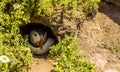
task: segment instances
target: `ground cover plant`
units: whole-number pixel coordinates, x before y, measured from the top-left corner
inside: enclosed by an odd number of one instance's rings
[[[92,13],[94,10],[94,9],[98,8],[98,3],[101,1],[99,0],[1,0],[0,3],[0,56],[2,56],[0,62],[0,72],[26,72],[29,70],[30,66],[32,63],[32,55],[30,51],[28,49],[29,47],[27,43],[23,38],[20,33],[20,31],[19,26],[23,24],[23,23],[26,24],[31,22],[30,19],[32,17],[37,15],[38,16],[52,18],[52,17],[56,12],[57,10],[62,9],[63,9],[63,13],[69,11],[71,12],[69,13],[74,15],[74,11],[79,11],[82,16],[82,17],[86,17],[87,15]],[[5,62],[2,60],[6,60],[9,59],[9,61]],[[71,59],[70,62],[73,61],[73,62],[75,61]],[[83,66],[85,64],[87,64],[83,62]],[[91,69],[91,66],[87,66],[90,67]],[[75,57],[77,57],[76,55]],[[62,64],[61,62],[60,64]]]
[[[55,70],[54,68],[53,72],[95,72],[95,70],[94,65],[84,60],[83,59],[81,54],[80,53],[80,49],[78,49],[78,43],[77,45],[78,40],[77,42],[78,39],[74,39],[72,36],[68,36],[66,35],[64,39],[60,40],[62,39],[59,39],[59,43],[51,47],[50,54],[49,53],[49,58],[51,58],[55,59],[56,63],[55,64]]]

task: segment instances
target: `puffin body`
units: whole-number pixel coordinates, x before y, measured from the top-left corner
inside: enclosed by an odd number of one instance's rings
[[[31,45],[30,44],[31,51],[35,54],[44,54],[48,52],[49,51],[49,47],[53,45],[55,41],[54,39],[50,38],[48,38],[46,42],[43,46],[43,48],[38,47],[34,47]]]

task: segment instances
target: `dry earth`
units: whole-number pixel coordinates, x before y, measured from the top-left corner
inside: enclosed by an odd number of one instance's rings
[[[53,65],[54,61],[49,59],[48,60],[46,56],[48,55],[37,56],[33,55],[34,58],[33,61],[32,67],[30,71],[28,72],[51,72],[54,67]]]
[[[120,9],[115,7],[114,5],[109,5],[103,2],[103,3],[100,4],[100,8],[96,15],[93,19],[89,21],[85,21],[81,28],[81,31],[79,37],[81,38],[80,47],[81,49],[82,47],[82,52],[85,57],[86,60],[94,64],[96,64],[95,65],[97,72],[120,72],[120,52],[115,52],[118,50],[120,50]],[[52,60],[48,60],[46,57],[42,56],[34,56],[34,60],[31,71],[29,72],[52,72],[50,71],[54,68],[53,65],[54,61]]]
[[[96,15],[93,20],[89,21],[86,21],[81,28],[81,33],[80,37],[82,40],[82,45],[80,42],[80,46],[81,46],[83,50],[83,54],[85,55],[86,59],[87,60],[94,64],[95,64],[97,72],[120,72],[120,51],[118,52],[116,52],[116,50],[120,50],[120,25],[119,27],[120,23],[120,9],[115,7],[114,5],[109,5],[103,2],[103,3],[100,4],[100,8],[98,13]]]

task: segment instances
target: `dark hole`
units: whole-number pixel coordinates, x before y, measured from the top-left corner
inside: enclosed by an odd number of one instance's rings
[[[25,36],[30,34],[30,31],[35,28],[39,28],[46,32],[47,30],[47,36],[50,37],[54,38],[55,40],[55,45],[58,41],[57,38],[49,27],[43,25],[38,23],[28,23],[30,24],[23,25],[18,28],[20,28],[20,32],[24,39],[25,38],[26,38]],[[33,54],[33,57],[43,58],[47,58],[46,57],[42,55]],[[45,54],[48,55],[50,53],[48,52],[44,54],[45,55]],[[36,32],[34,35],[35,36],[37,36]],[[28,38],[30,37],[26,37]],[[28,41],[29,41],[29,40],[28,39]]]
[[[56,37],[50,28],[42,24],[38,23],[29,23],[24,25],[23,25],[18,28],[20,28],[20,32],[23,37],[23,38],[27,35],[29,35],[30,31],[35,28],[39,28],[45,31],[47,31],[48,35],[47,33],[48,37],[56,38],[55,39],[57,43],[57,38]],[[35,36],[37,36],[36,32],[34,35]]]

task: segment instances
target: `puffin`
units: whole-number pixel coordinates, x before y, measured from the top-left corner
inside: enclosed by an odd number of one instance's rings
[[[28,36],[28,40],[30,47],[32,53],[35,54],[39,55],[47,53],[49,51],[49,47],[53,45],[54,43],[55,45],[55,40],[54,36],[52,36],[50,31],[47,31],[47,29],[37,28],[32,28],[34,29],[30,29],[32,30],[30,31]]]

